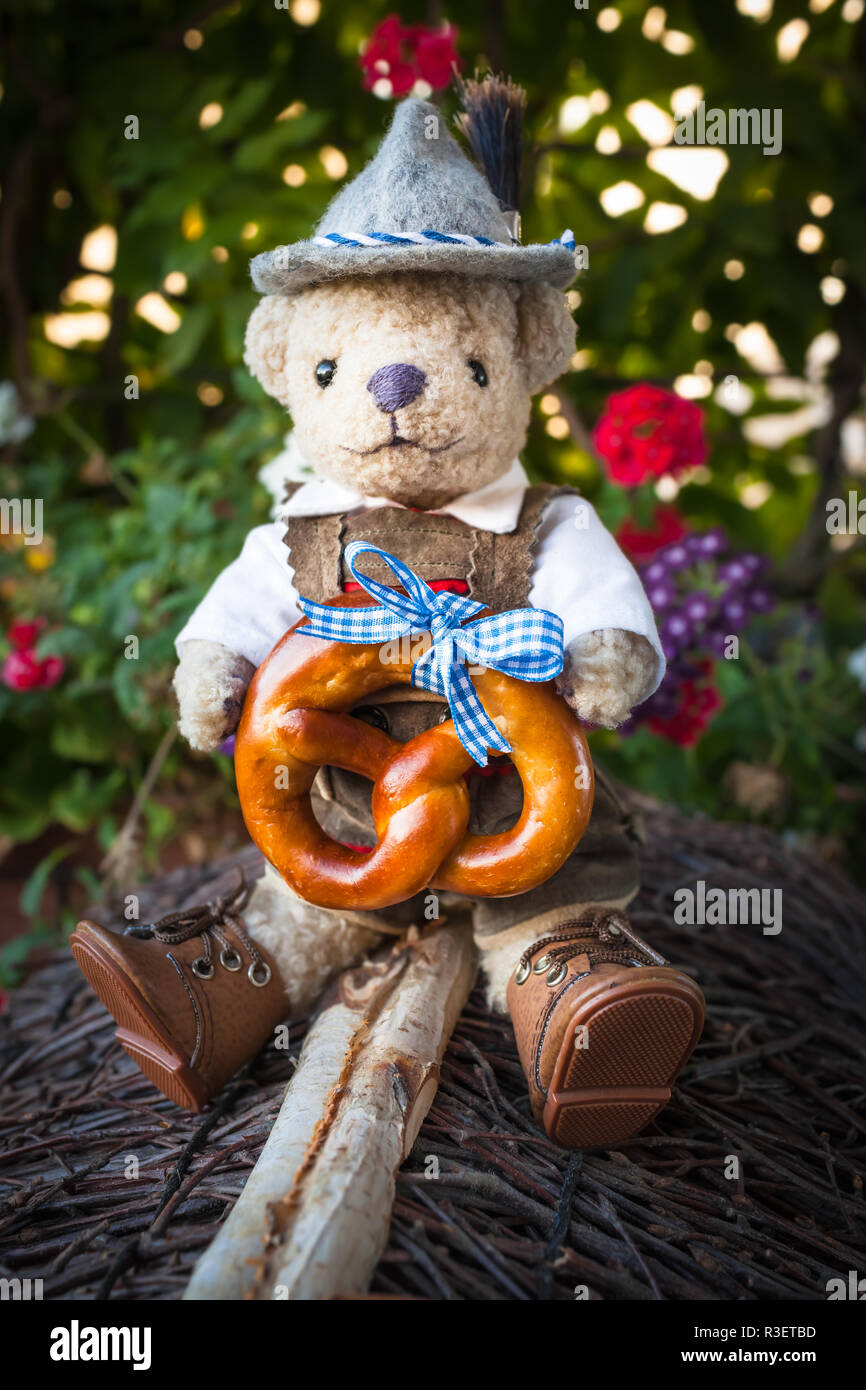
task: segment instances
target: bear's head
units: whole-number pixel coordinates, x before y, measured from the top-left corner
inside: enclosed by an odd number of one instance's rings
[[[575,329],[563,293],[542,282],[524,283],[441,274],[395,273],[325,282],[290,296],[266,295],[253,312],[247,329],[245,362],[267,391],[289,410],[300,450],[316,472],[365,494],[429,510],[487,484],[506,472],[525,442],[532,395],[564,372],[574,349]]]

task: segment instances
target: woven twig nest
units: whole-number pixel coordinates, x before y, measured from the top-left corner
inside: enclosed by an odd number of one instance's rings
[[[479,990],[470,998],[446,1054],[440,1089],[399,1180],[389,1242],[373,1279],[372,1292],[440,1299],[618,1298],[623,1299],[824,1299],[827,1281],[863,1267],[866,1242],[863,1189],[866,1155],[862,1021],[866,1010],[866,901],[843,876],[760,830],[648,810],[643,889],[632,914],[638,932],[697,977],[708,999],[707,1031],[670,1104],[646,1134],[621,1152],[573,1156],[552,1148],[533,1122],[508,1020],[489,1014]],[[11,1001],[0,1034],[0,1274],[44,1279],[44,1297],[180,1298],[194,1263],[230,1209],[267,1137],[306,1030],[293,1027],[284,1051],[270,1045],[202,1117],[185,1115],[155,1091],[113,1039],[113,1023],[65,955],[39,971]],[[765,936],[759,926],[675,926],[673,892],[700,880],[709,886],[782,889],[783,931]],[[234,861],[157,880],[142,896],[142,914],[150,919],[217,890]],[[254,873],[258,858],[248,850],[239,859]]]

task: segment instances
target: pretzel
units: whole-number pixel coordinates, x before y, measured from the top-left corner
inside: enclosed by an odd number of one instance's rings
[[[579,722],[549,683],[531,684],[489,669],[472,677],[482,704],[512,746],[511,757],[523,783],[524,805],[515,826],[501,833],[485,836],[467,833],[470,810],[465,774],[474,764],[448,719],[404,744],[347,713],[351,708],[384,688],[411,682],[412,663],[419,654],[418,638],[398,644],[403,661],[382,661],[380,645],[359,645],[304,636],[305,618],[280,640],[255,675],[247,694],[235,744],[235,769],[242,813],[253,842],[301,899],[321,907],[374,910],[405,901],[428,886],[473,897],[510,896],[532,889],[552,875],[576,847],[588,823],[593,797],[593,774],[587,745]],[[319,825],[312,810],[310,788],[321,765],[336,766],[373,780],[372,813],[378,842],[369,852],[360,852],[331,839]],[[332,599],[334,604],[355,606],[372,602],[365,593]]]

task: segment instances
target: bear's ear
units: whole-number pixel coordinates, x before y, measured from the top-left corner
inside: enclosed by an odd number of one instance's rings
[[[285,371],[286,351],[291,320],[294,312],[294,301],[284,296],[270,295],[263,298],[252,313],[246,328],[244,359],[246,365],[268,393],[284,406],[288,405]]]
[[[565,372],[575,348],[576,328],[563,293],[542,281],[520,286],[517,308],[518,315],[519,354],[523,362],[530,394],[534,394],[554,381]]]

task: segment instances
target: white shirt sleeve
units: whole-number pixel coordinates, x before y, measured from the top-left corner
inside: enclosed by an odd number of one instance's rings
[[[659,656],[654,691],[664,675],[665,664],[653,612],[638,575],[588,501],[574,495],[562,495],[549,502],[540,522],[529,604],[555,612],[563,620],[565,648],[571,647],[579,637],[594,630],[615,629],[639,633],[649,641]]]
[[[285,522],[272,522],[254,529],[248,534],[239,557],[222,571],[177,637],[176,648],[186,641],[203,640],[216,642],[245,657],[256,666],[260,665],[277,641],[301,616],[284,541]]]

